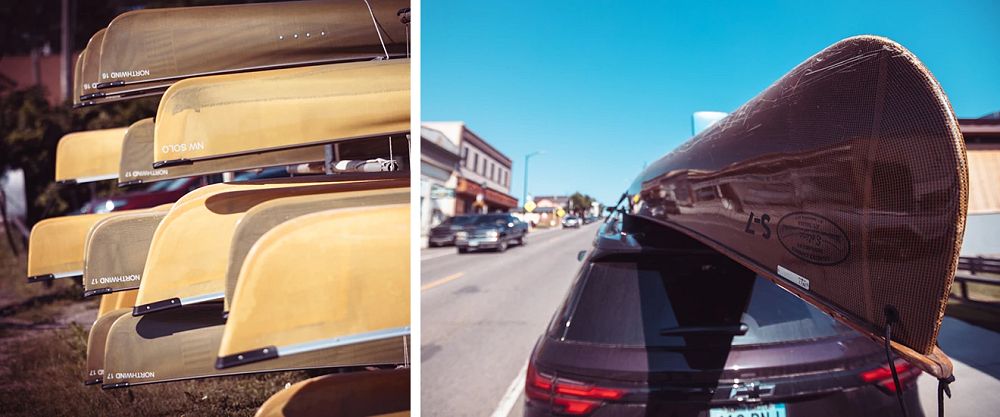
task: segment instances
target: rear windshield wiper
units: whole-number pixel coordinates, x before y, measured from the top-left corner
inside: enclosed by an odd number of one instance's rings
[[[709,335],[727,335],[740,336],[744,335],[748,332],[749,328],[744,322],[737,325],[711,326],[692,326],[665,328],[660,330],[660,335],[667,336],[690,335],[696,335],[700,334]]]

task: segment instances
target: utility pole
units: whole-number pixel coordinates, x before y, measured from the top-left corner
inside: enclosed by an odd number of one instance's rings
[[[525,155],[524,178],[523,195],[521,204],[522,206],[527,203],[528,187],[528,167],[529,159],[533,156],[539,155],[544,153],[544,151],[536,151]]]
[[[72,85],[73,63],[72,59],[73,49],[73,20],[71,17],[73,9],[72,0],[61,0],[61,41],[60,64],[60,84],[59,101],[67,100],[73,90]]]

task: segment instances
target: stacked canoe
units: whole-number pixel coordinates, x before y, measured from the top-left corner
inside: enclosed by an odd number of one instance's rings
[[[291,177],[215,183],[189,192],[175,202],[150,208],[44,219],[33,228],[29,245],[28,282],[81,277],[84,297],[101,297],[100,310],[89,336],[84,382],[108,389],[142,384],[252,373],[307,369],[335,369],[339,375],[308,382],[267,402],[271,410],[293,408],[321,410],[342,398],[308,395],[318,387],[350,386],[367,404],[352,405],[381,414],[409,413],[409,198],[410,62],[408,58],[408,0],[340,0],[138,10],[124,13],[93,36],[76,64],[74,104],[79,107],[144,97],[160,97],[156,115],[122,128],[71,133],[62,138],[57,149],[56,180],[69,185],[116,179],[118,187],[134,187],[165,180],[229,173],[271,167],[286,167]]]

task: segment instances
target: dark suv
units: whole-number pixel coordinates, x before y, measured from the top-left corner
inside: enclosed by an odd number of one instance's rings
[[[630,217],[603,225],[567,297],[533,350],[526,380],[525,416],[574,415],[607,416],[766,416],[770,417],[831,416],[897,416],[900,412],[883,347],[728,258],[677,232],[641,219]],[[895,360],[909,416],[922,416],[915,382],[921,371],[902,360]]]
[[[528,227],[526,223],[509,214],[503,213],[487,214],[478,215],[464,224],[463,229],[455,233],[455,245],[460,253],[465,253],[472,250],[487,249],[493,249],[499,252],[504,252],[510,244],[515,243],[519,245],[524,245]]]
[[[461,216],[449,217],[436,226],[430,229],[428,243],[430,247],[435,247],[447,245],[453,245],[455,242],[455,234],[459,231],[463,230],[464,226],[472,222],[476,217],[476,215],[459,215]]]

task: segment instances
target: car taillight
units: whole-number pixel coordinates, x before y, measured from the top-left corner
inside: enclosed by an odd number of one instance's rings
[[[538,372],[533,364],[529,364],[526,377],[525,395],[530,399],[548,403],[553,407],[553,412],[574,415],[587,415],[602,405],[604,400],[616,400],[621,398],[625,395],[625,390],[587,385],[558,378]]]
[[[867,383],[874,383],[886,392],[892,394],[896,394],[896,388],[888,363],[878,368],[860,373],[860,378]],[[896,359],[894,363],[900,383],[901,387],[914,380],[920,375],[921,370],[913,366],[903,359]]]

